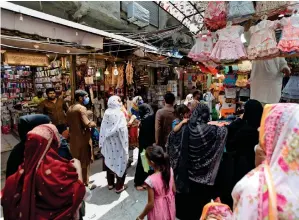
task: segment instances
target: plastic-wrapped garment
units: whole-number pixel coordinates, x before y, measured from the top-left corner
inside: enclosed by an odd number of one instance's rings
[[[212,51],[210,58],[214,61],[217,62],[232,62],[236,60],[242,59],[246,59],[247,57],[246,51],[243,44],[241,40],[241,35],[244,31],[244,27],[237,25],[233,26],[231,26],[221,29],[216,32],[219,37],[219,39],[216,44]]]
[[[277,44],[275,34],[275,30],[279,24],[278,21],[262,20],[261,22],[256,25],[251,27],[249,31],[251,35],[250,43],[247,50],[248,58],[251,59],[273,57],[277,56],[279,53],[279,49],[277,48]]]
[[[228,20],[232,20],[236,18],[249,18],[252,14],[256,13],[255,12],[254,6],[252,1],[230,1],[228,4],[228,16],[227,14]]]
[[[287,84],[283,90],[282,93],[282,98],[290,99],[294,99],[299,100],[299,76],[291,76]]]
[[[299,52],[299,12],[297,12],[297,14],[291,17],[287,18],[283,18],[280,23],[284,26],[283,30],[282,37],[278,44],[278,48],[283,52],[292,52],[294,51]]]
[[[204,23],[205,23],[207,27],[213,30],[218,30],[216,29],[222,28],[226,25],[226,21],[227,11],[226,2],[224,1],[210,1],[208,4],[207,8],[205,11]]]
[[[205,62],[210,60],[210,58],[209,57],[213,48],[212,36],[211,33],[206,34],[208,35],[201,35],[203,34],[198,35],[196,39],[196,43],[192,48],[188,55],[188,57],[193,59],[193,61]]]

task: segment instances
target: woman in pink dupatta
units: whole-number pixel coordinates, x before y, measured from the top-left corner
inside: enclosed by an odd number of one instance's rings
[[[249,173],[241,180],[237,183],[232,193],[234,200],[234,208],[233,219],[240,220],[295,220],[299,219],[299,194],[298,190],[299,184],[299,104],[275,104],[273,105],[266,105],[263,114],[261,121],[259,147],[264,153],[265,158],[261,164]]]

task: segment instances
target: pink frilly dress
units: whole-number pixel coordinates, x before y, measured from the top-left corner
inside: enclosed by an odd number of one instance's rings
[[[173,185],[174,183],[173,172],[171,168],[171,176],[169,185],[169,189],[166,193],[165,191],[164,184],[163,185],[162,173],[155,173],[148,177],[145,181],[146,184],[154,190],[154,208],[149,212],[147,216],[148,220],[175,220],[176,213],[175,208],[175,197],[173,191]]]
[[[212,30],[216,30],[220,28],[223,28],[226,24],[227,9],[226,2],[224,1],[210,1],[207,6],[207,9],[205,10],[204,21],[205,25],[210,29]]]
[[[281,21],[281,25],[285,26],[284,27],[283,30],[282,37],[278,44],[278,47],[281,51],[286,53],[291,52],[299,52],[299,15],[296,16],[287,18],[283,18]]]
[[[280,54],[279,53],[279,49],[277,48],[277,44],[275,34],[275,30],[278,26],[279,22],[278,21],[262,20],[261,22],[256,25],[251,27],[249,31],[251,35],[250,43],[247,50],[248,57],[249,59],[268,58],[275,57]]]
[[[210,60],[209,56],[211,55],[211,52],[213,48],[212,34],[210,32],[205,35],[201,34],[200,34],[196,36],[196,44],[193,46],[188,55],[188,57],[193,59],[193,61],[206,62]]]
[[[243,27],[239,25],[234,25],[236,26],[232,26],[221,29],[216,32],[219,37],[219,38],[211,53],[210,59],[216,62],[226,63],[233,62],[237,60],[240,60],[248,58],[247,57],[246,51],[244,46],[241,40],[241,35],[244,31],[244,27]]]

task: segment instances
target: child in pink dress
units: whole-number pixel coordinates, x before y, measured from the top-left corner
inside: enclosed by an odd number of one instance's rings
[[[145,182],[148,187],[148,202],[145,208],[139,217],[137,217],[137,220],[143,220],[147,216],[148,220],[175,220],[176,213],[175,212],[175,197],[174,195],[175,191],[175,187],[173,175],[173,172],[170,166],[169,156],[163,151],[162,147],[156,145],[147,148],[146,152],[146,156],[148,160],[150,166],[154,168],[155,173],[148,177]]]

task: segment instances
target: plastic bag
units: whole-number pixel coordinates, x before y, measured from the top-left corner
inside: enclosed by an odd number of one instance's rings
[[[145,154],[146,152],[147,151],[143,150],[140,155],[141,157],[142,164],[144,171],[144,172],[148,173],[148,172],[150,169],[148,162],[148,161]]]

